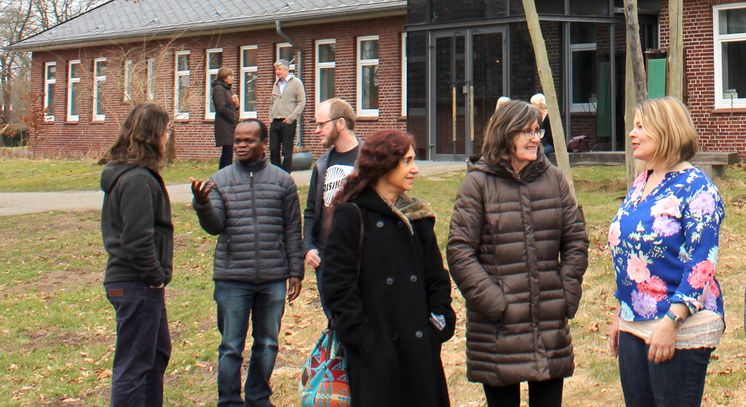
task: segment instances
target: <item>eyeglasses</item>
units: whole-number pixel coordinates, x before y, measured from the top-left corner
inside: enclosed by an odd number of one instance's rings
[[[338,120],[340,118],[333,118],[326,121],[316,123],[315,127],[317,130],[320,129],[328,123],[332,121]]]
[[[536,131],[521,131],[520,134],[527,138],[538,137],[536,138],[542,139],[545,133],[545,129],[540,129]]]

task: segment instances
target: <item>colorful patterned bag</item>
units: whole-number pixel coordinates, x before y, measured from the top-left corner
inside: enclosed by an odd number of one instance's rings
[[[347,362],[344,357],[342,347],[333,330],[325,329],[322,333],[310,356],[303,366],[300,383],[301,407],[349,407],[351,402],[350,389],[347,372]]]

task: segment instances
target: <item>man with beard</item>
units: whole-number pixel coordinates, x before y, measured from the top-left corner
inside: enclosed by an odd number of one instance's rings
[[[330,229],[333,212],[332,202],[336,193],[341,190],[348,175],[353,171],[357,157],[360,143],[353,130],[357,116],[350,104],[340,98],[332,98],[320,103],[315,112],[316,125],[314,133],[319,135],[322,146],[329,149],[316,162],[312,172],[306,207],[304,211],[304,240],[306,249],[305,262],[315,268],[319,293],[321,293],[321,278],[322,270],[320,266],[326,240]],[[322,307],[327,318],[331,315],[320,296]]]

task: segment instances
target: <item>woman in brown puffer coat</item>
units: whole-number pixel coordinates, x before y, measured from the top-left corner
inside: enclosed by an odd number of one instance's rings
[[[574,363],[568,320],[574,317],[580,301],[582,278],[587,266],[588,239],[581,213],[562,174],[545,158],[541,145],[540,114],[530,105],[521,101],[511,101],[493,115],[486,130],[481,159],[471,166],[460,188],[453,212],[447,249],[447,258],[451,273],[467,303],[467,375],[470,381],[483,383],[488,406],[518,406],[520,402],[519,382],[528,381],[530,406],[561,406],[563,378],[573,375]]]

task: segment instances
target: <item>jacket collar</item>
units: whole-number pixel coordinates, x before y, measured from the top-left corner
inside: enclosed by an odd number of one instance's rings
[[[368,187],[355,199],[355,203],[361,207],[371,211],[376,212],[384,216],[400,220],[408,227],[410,234],[414,232],[411,222],[422,219],[430,218],[435,220],[435,215],[428,204],[415,198],[410,197],[405,193],[398,199],[395,205],[390,204],[379,195],[373,187]]]
[[[470,165],[467,171],[479,171],[491,174],[505,178],[510,178],[522,183],[531,183],[542,175],[551,164],[543,153],[540,153],[537,159],[528,164],[520,173],[516,173],[508,160],[502,160],[497,164],[489,163],[482,158]]]
[[[234,164],[236,168],[242,171],[249,172],[257,172],[266,168],[268,164],[268,160],[265,154],[259,159],[250,163],[244,163],[238,159],[234,160]]]

